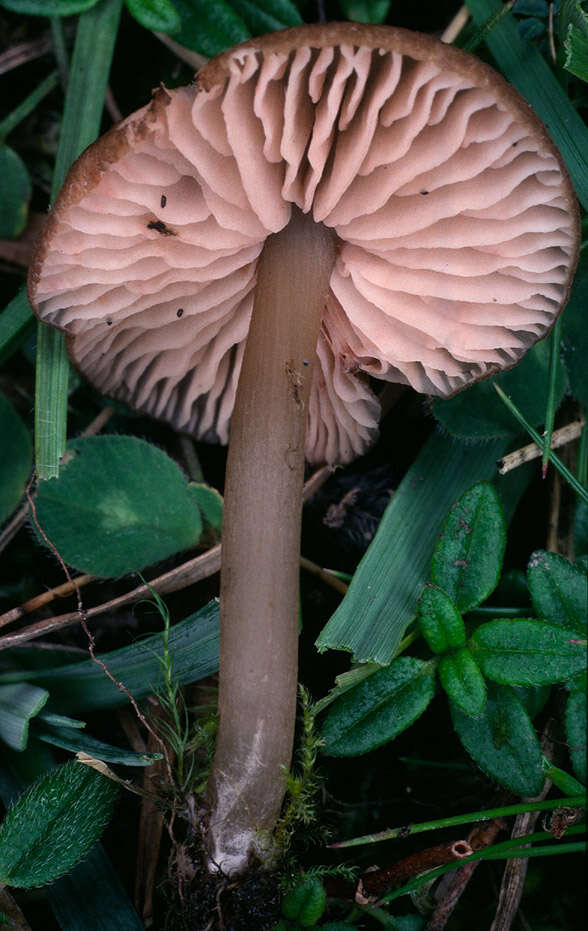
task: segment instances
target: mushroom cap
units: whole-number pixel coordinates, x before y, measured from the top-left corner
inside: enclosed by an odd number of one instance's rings
[[[337,23],[297,27],[246,42],[210,61],[189,87],[156,90],[150,104],[127,118],[90,147],[72,167],[36,247],[29,277],[29,298],[40,319],[66,331],[71,360],[98,389],[204,440],[226,442],[254,297],[257,263],[266,237],[287,225],[293,203],[336,232],[338,247],[322,321],[308,409],[306,456],[309,461],[345,462],[362,452],[378,432],[379,405],[366,376],[407,384],[424,393],[449,397],[472,383],[514,365],[531,345],[546,335],[567,299],[579,252],[579,210],[561,156],[531,108],[498,73],[474,57],[426,35],[389,27]]]

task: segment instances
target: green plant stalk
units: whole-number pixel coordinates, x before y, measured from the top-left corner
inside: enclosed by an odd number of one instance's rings
[[[584,841],[561,844],[554,840],[552,836],[545,832],[522,836],[484,849],[445,865],[426,872],[422,874],[403,886],[384,895],[377,904],[385,904],[418,888],[422,885],[430,882],[450,871],[460,868],[470,862],[499,859],[510,859],[573,853],[581,853],[586,851],[587,845]],[[577,834],[585,831],[585,825],[578,825],[567,829],[567,835]],[[551,843],[538,847],[525,846],[534,842],[549,839]]]
[[[411,835],[439,829],[490,820],[500,817],[508,817],[535,811],[547,811],[562,807],[585,807],[587,798],[585,794],[553,799],[532,803],[521,802],[517,804],[486,810],[477,811],[441,819],[424,822],[414,825],[409,825]],[[407,825],[333,844],[329,846],[337,849],[390,840],[406,836]]]
[[[516,419],[525,429],[540,449],[545,449],[544,440],[526,419],[522,413],[500,387],[498,384],[494,383],[494,387],[501,399]],[[588,491],[585,486],[581,485],[575,477],[554,452],[551,452],[551,461],[554,466],[584,501],[588,502]]]
[[[560,357],[561,335],[562,320],[561,315],[557,320],[550,335],[550,353],[547,400],[544,424],[544,446],[542,460],[542,478],[546,477],[550,456],[556,408],[557,407],[556,388]]]
[[[123,0],[101,0],[98,4],[79,17],[78,25],[65,103],[61,133],[52,182],[51,197],[54,200],[73,161],[97,137],[100,127],[104,100]],[[65,450],[67,418],[67,390],[69,366],[63,334],[39,324],[36,366],[37,374],[35,397],[35,458],[37,475],[40,480],[46,480],[59,475],[59,461]]]
[[[11,132],[25,119],[31,114],[42,100],[57,86],[58,80],[58,75],[57,71],[52,71],[19,105],[0,122],[0,140],[4,140],[7,135]]]

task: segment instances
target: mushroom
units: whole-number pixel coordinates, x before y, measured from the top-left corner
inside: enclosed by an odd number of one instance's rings
[[[299,543],[304,462],[349,462],[376,437],[380,406],[368,383],[369,376],[445,397],[516,363],[530,346],[547,334],[568,297],[579,249],[579,211],[562,159],[529,105],[494,70],[468,54],[431,38],[401,29],[345,23],[294,28],[246,42],[212,60],[189,87],[156,90],[151,104],[129,117],[87,150],[72,168],[38,243],[29,278],[30,300],[42,320],[66,331],[71,360],[98,389],[206,441],[230,439],[226,478],[221,589],[220,724],[210,783],[209,857],[211,865],[230,875],[243,871],[253,854],[267,863],[291,757],[296,703]]]

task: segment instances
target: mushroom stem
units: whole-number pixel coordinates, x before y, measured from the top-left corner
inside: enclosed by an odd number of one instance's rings
[[[298,593],[301,514],[307,407],[320,324],[335,256],[335,237],[331,231],[293,207],[291,220],[283,230],[267,239],[260,259],[254,308],[232,418],[226,476],[222,539],[219,731],[208,791],[212,807],[209,825],[209,866],[230,875],[242,872],[253,857],[267,861],[272,852],[271,836],[280,811],[292,750],[296,710],[298,633]]]

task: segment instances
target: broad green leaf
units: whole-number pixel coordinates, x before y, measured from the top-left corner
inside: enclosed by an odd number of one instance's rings
[[[454,726],[464,747],[480,768],[491,778],[515,794],[523,796],[535,796],[541,792],[544,781],[541,748],[530,718],[512,691],[507,687],[489,685],[487,702],[483,713],[476,717],[467,714],[451,703],[451,712]]]
[[[24,672],[6,673],[0,676],[0,685],[14,677],[21,680],[25,674],[27,679],[50,691],[49,709],[55,713],[76,714],[123,705],[128,701],[126,694],[114,685],[99,665],[91,660],[45,669],[28,669]],[[217,601],[212,601],[199,611],[171,627],[169,635],[169,649],[172,660],[174,681],[179,685],[186,685],[213,674],[218,670],[219,629],[219,610]],[[163,634],[154,634],[128,646],[99,656],[115,679],[123,683],[139,702],[163,686],[162,658],[163,654]],[[17,664],[21,651],[16,649],[11,652]]]
[[[565,719],[567,744],[573,768],[580,781],[585,785],[587,780],[586,765],[587,710],[586,691],[578,689],[570,694],[566,708]]]
[[[542,685],[540,686],[512,686],[512,690],[519,700],[532,720],[544,709],[551,692],[549,685]]]
[[[29,431],[10,403],[4,396],[0,395],[0,434],[2,446],[2,452],[0,456],[0,525],[11,514],[22,498],[32,467],[32,441]]]
[[[135,571],[191,546],[198,541],[202,528],[200,512],[181,470],[164,452],[136,437],[120,436],[86,437],[73,441],[68,448],[73,457],[62,467],[60,477],[40,484],[36,504],[37,516],[40,526],[66,563],[99,577],[112,577]]]
[[[585,362],[588,358],[588,328],[586,324],[586,308],[588,304],[588,248],[581,251],[580,258],[569,301],[565,309],[562,320],[562,355],[566,368],[570,385],[570,389],[574,397],[588,408],[588,366]]]
[[[50,694],[44,689],[26,682],[0,685],[0,739],[13,749],[21,751],[27,746],[30,720],[38,714],[46,703]]]
[[[386,19],[390,10],[391,0],[340,0],[340,5],[347,19],[358,22],[375,23],[383,23]]]
[[[502,508],[496,490],[489,484],[484,482],[474,486],[461,496],[449,513],[434,552],[432,563],[432,579],[454,602],[458,610],[464,613],[481,604],[491,593],[498,583],[506,541],[506,532]]]
[[[588,209],[588,129],[575,109],[547,62],[533,43],[520,41],[517,34],[517,23],[512,15],[508,15],[490,32],[485,41],[501,72],[527,100],[545,125],[563,157],[580,201]],[[476,25],[482,25],[496,10],[497,0],[466,0]]]
[[[63,16],[68,16],[86,11],[99,2],[99,0],[0,0],[0,6],[15,12],[27,15],[33,15],[46,16],[50,15]]]
[[[565,69],[583,81],[588,82],[588,36],[575,26],[570,24],[569,26],[565,44],[566,55],[564,63]]]
[[[332,707],[325,719],[321,733],[325,742],[323,751],[332,756],[353,756],[365,753],[391,740],[408,727],[423,713],[434,695],[434,664],[410,657],[402,657],[375,673],[342,696]]]
[[[282,914],[287,918],[298,923],[302,928],[314,926],[324,912],[326,901],[326,894],[322,883],[317,876],[307,876],[285,895],[281,904]]]
[[[84,752],[95,758],[106,762],[130,766],[148,766],[161,757],[160,753],[138,753],[102,742],[71,728],[51,726],[44,726],[35,728],[35,735],[39,740],[52,745],[75,753]]]
[[[464,647],[466,637],[463,619],[450,598],[443,590],[432,585],[428,584],[425,588],[420,600],[418,622],[422,633],[430,649],[435,653],[441,654],[452,648]]]
[[[569,26],[573,25],[588,36],[588,12],[583,9],[582,4],[583,0],[561,0],[560,4],[558,28],[560,42],[563,46],[566,38]]]
[[[517,15],[525,16],[548,17],[549,9],[547,0],[516,0],[514,11]]]
[[[503,684],[520,685],[541,685],[563,681],[586,667],[586,646],[579,643],[575,631],[532,619],[511,620],[498,619],[478,627],[471,639],[472,654],[485,676]]]
[[[0,238],[16,238],[22,233],[26,225],[28,213],[28,206],[32,191],[28,170],[19,155],[0,140]]]
[[[181,27],[181,19],[171,0],[125,0],[126,5],[133,17],[146,29],[161,32],[177,32]]]
[[[478,383],[449,401],[435,399],[433,406],[434,417],[453,435],[461,439],[486,439],[515,436],[521,431],[517,423],[501,401],[493,387],[495,382],[503,389],[532,425],[537,426],[543,422],[549,381],[549,346],[543,341],[535,345],[515,368]],[[565,388],[565,376],[560,367],[556,385],[556,403],[560,404]]]
[[[586,634],[587,622],[587,611],[588,575],[585,570],[573,565],[557,554],[541,550],[533,553],[530,559],[527,572],[528,584],[535,611],[549,623],[573,630],[580,634]]]
[[[439,676],[442,687],[453,702],[463,711],[471,715],[479,715],[483,712],[486,701],[486,689],[483,677],[474,659],[468,649],[464,647],[454,653],[449,653],[441,657],[439,665]]]
[[[173,0],[173,4],[181,18],[181,28],[172,37],[181,44],[208,57],[214,56],[228,48],[251,37],[251,32],[243,20],[232,8],[227,0],[215,0],[214,5],[208,0]]]
[[[478,480],[491,478],[496,472],[496,461],[508,448],[503,440],[480,446],[464,446],[435,433],[425,445],[401,482],[385,512],[375,537],[359,565],[344,599],[316,641],[319,651],[331,648],[351,651],[358,662],[376,661],[383,666],[391,661],[408,624],[418,612],[418,598],[430,576],[431,557],[448,510],[464,491]]]
[[[230,5],[241,18],[254,36],[260,35],[290,26],[294,26],[302,24],[302,19],[294,3],[289,0],[229,0]]]
[[[26,790],[9,810],[0,830],[0,881],[12,886],[26,888],[51,882],[75,865],[93,845],[110,819],[118,789],[116,784],[91,768],[76,762],[70,762],[48,773]]]

